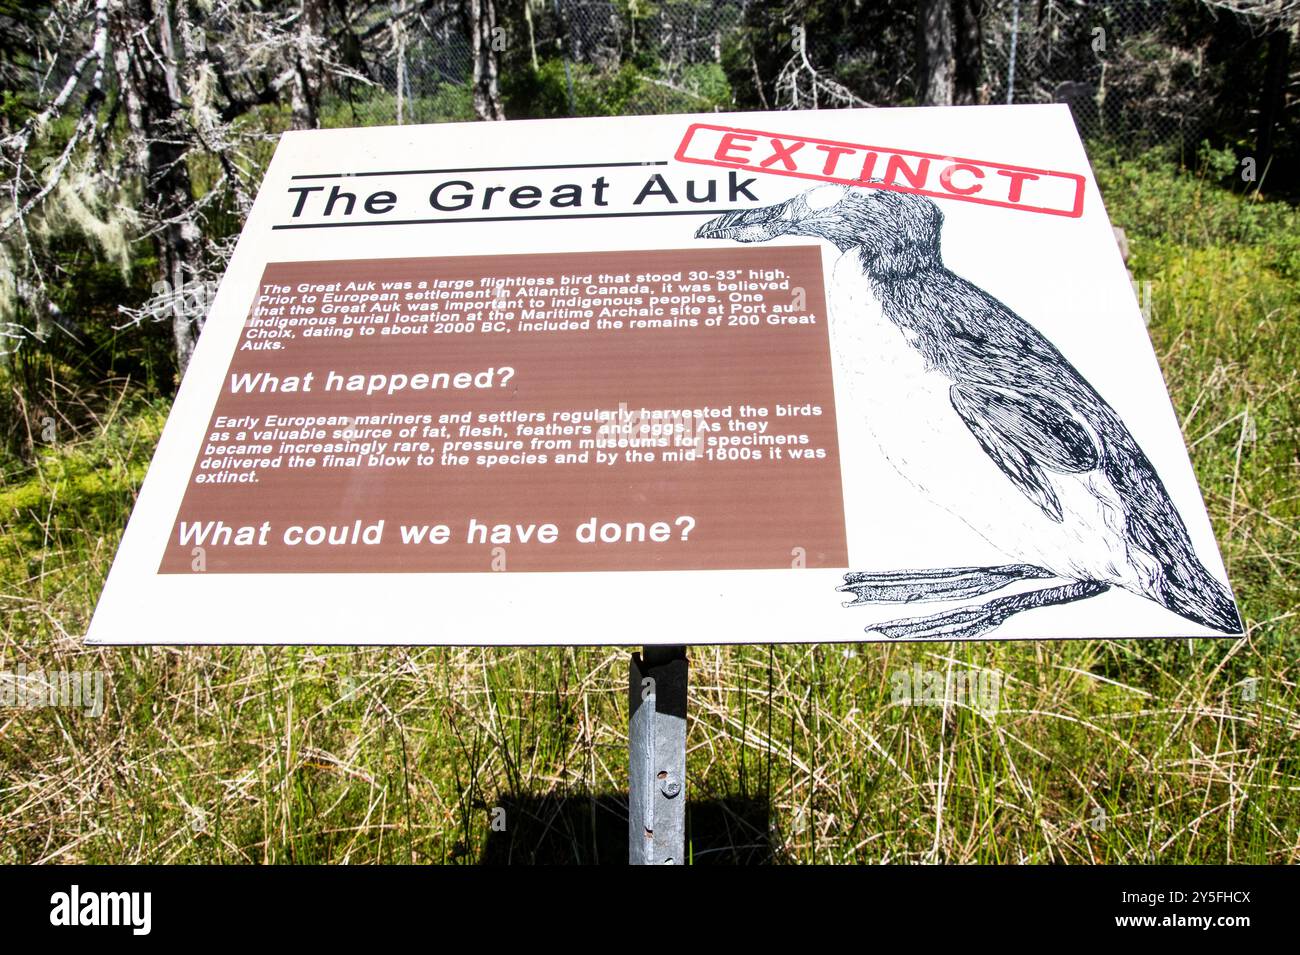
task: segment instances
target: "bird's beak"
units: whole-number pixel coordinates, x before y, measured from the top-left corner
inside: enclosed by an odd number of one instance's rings
[[[700,226],[695,234],[695,238],[731,240],[744,243],[763,242],[791,232],[795,218],[794,199],[777,204],[755,209],[740,210],[723,214],[712,219]]]

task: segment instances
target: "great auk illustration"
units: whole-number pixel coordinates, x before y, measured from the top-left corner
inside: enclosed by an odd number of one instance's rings
[[[986,633],[1022,611],[1090,598],[1118,586],[1213,630],[1236,634],[1242,627],[1231,593],[1198,559],[1183,521],[1160,477],[1115,410],[1042,333],[984,290],[946,268],[941,255],[942,211],[920,194],[827,184],[772,206],[723,214],[700,226],[695,237],[750,243],[794,235],[824,240],[837,250],[829,298],[831,331],[840,353],[852,356],[842,369],[886,458],[905,478],[969,525],[1014,563],[998,566],[848,573],[838,590],[855,596],[847,605],[969,600],[1017,583],[1016,591],[969,606],[867,627],[890,638],[963,639]]]

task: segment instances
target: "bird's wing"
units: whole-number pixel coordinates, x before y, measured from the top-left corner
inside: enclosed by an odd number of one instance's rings
[[[1102,459],[1102,449],[1092,431],[1072,409],[1046,394],[1009,391],[967,382],[953,384],[950,390],[951,403],[984,450],[1015,485],[1057,523],[1063,519],[1061,504],[1047,477],[1048,471],[1065,474],[1081,473],[1098,468]]]

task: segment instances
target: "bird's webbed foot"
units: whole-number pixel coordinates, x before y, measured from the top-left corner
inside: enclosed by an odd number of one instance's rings
[[[851,572],[845,575],[844,583],[836,588],[838,592],[855,594],[854,599],[843,605],[849,607],[879,603],[932,602],[967,598],[992,592],[1018,580],[1049,578],[1055,576],[1052,572],[1030,564],[1013,564],[993,567],[964,567],[917,571]]]
[[[959,608],[927,616],[896,620],[869,626],[866,632],[878,632],[890,639],[937,640],[958,640],[973,639],[995,628],[1017,613],[1040,607],[1068,603],[1097,595],[1109,589],[1110,585],[1096,581],[1079,581],[1071,584],[1004,596],[973,607]]]

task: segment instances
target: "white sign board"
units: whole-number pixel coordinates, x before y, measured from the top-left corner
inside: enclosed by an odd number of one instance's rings
[[[624,644],[1196,636],[1239,633],[1241,624],[1159,369],[1079,138],[1063,105],[586,119],[296,132],[284,135],[220,288],[90,626],[87,643]]]

